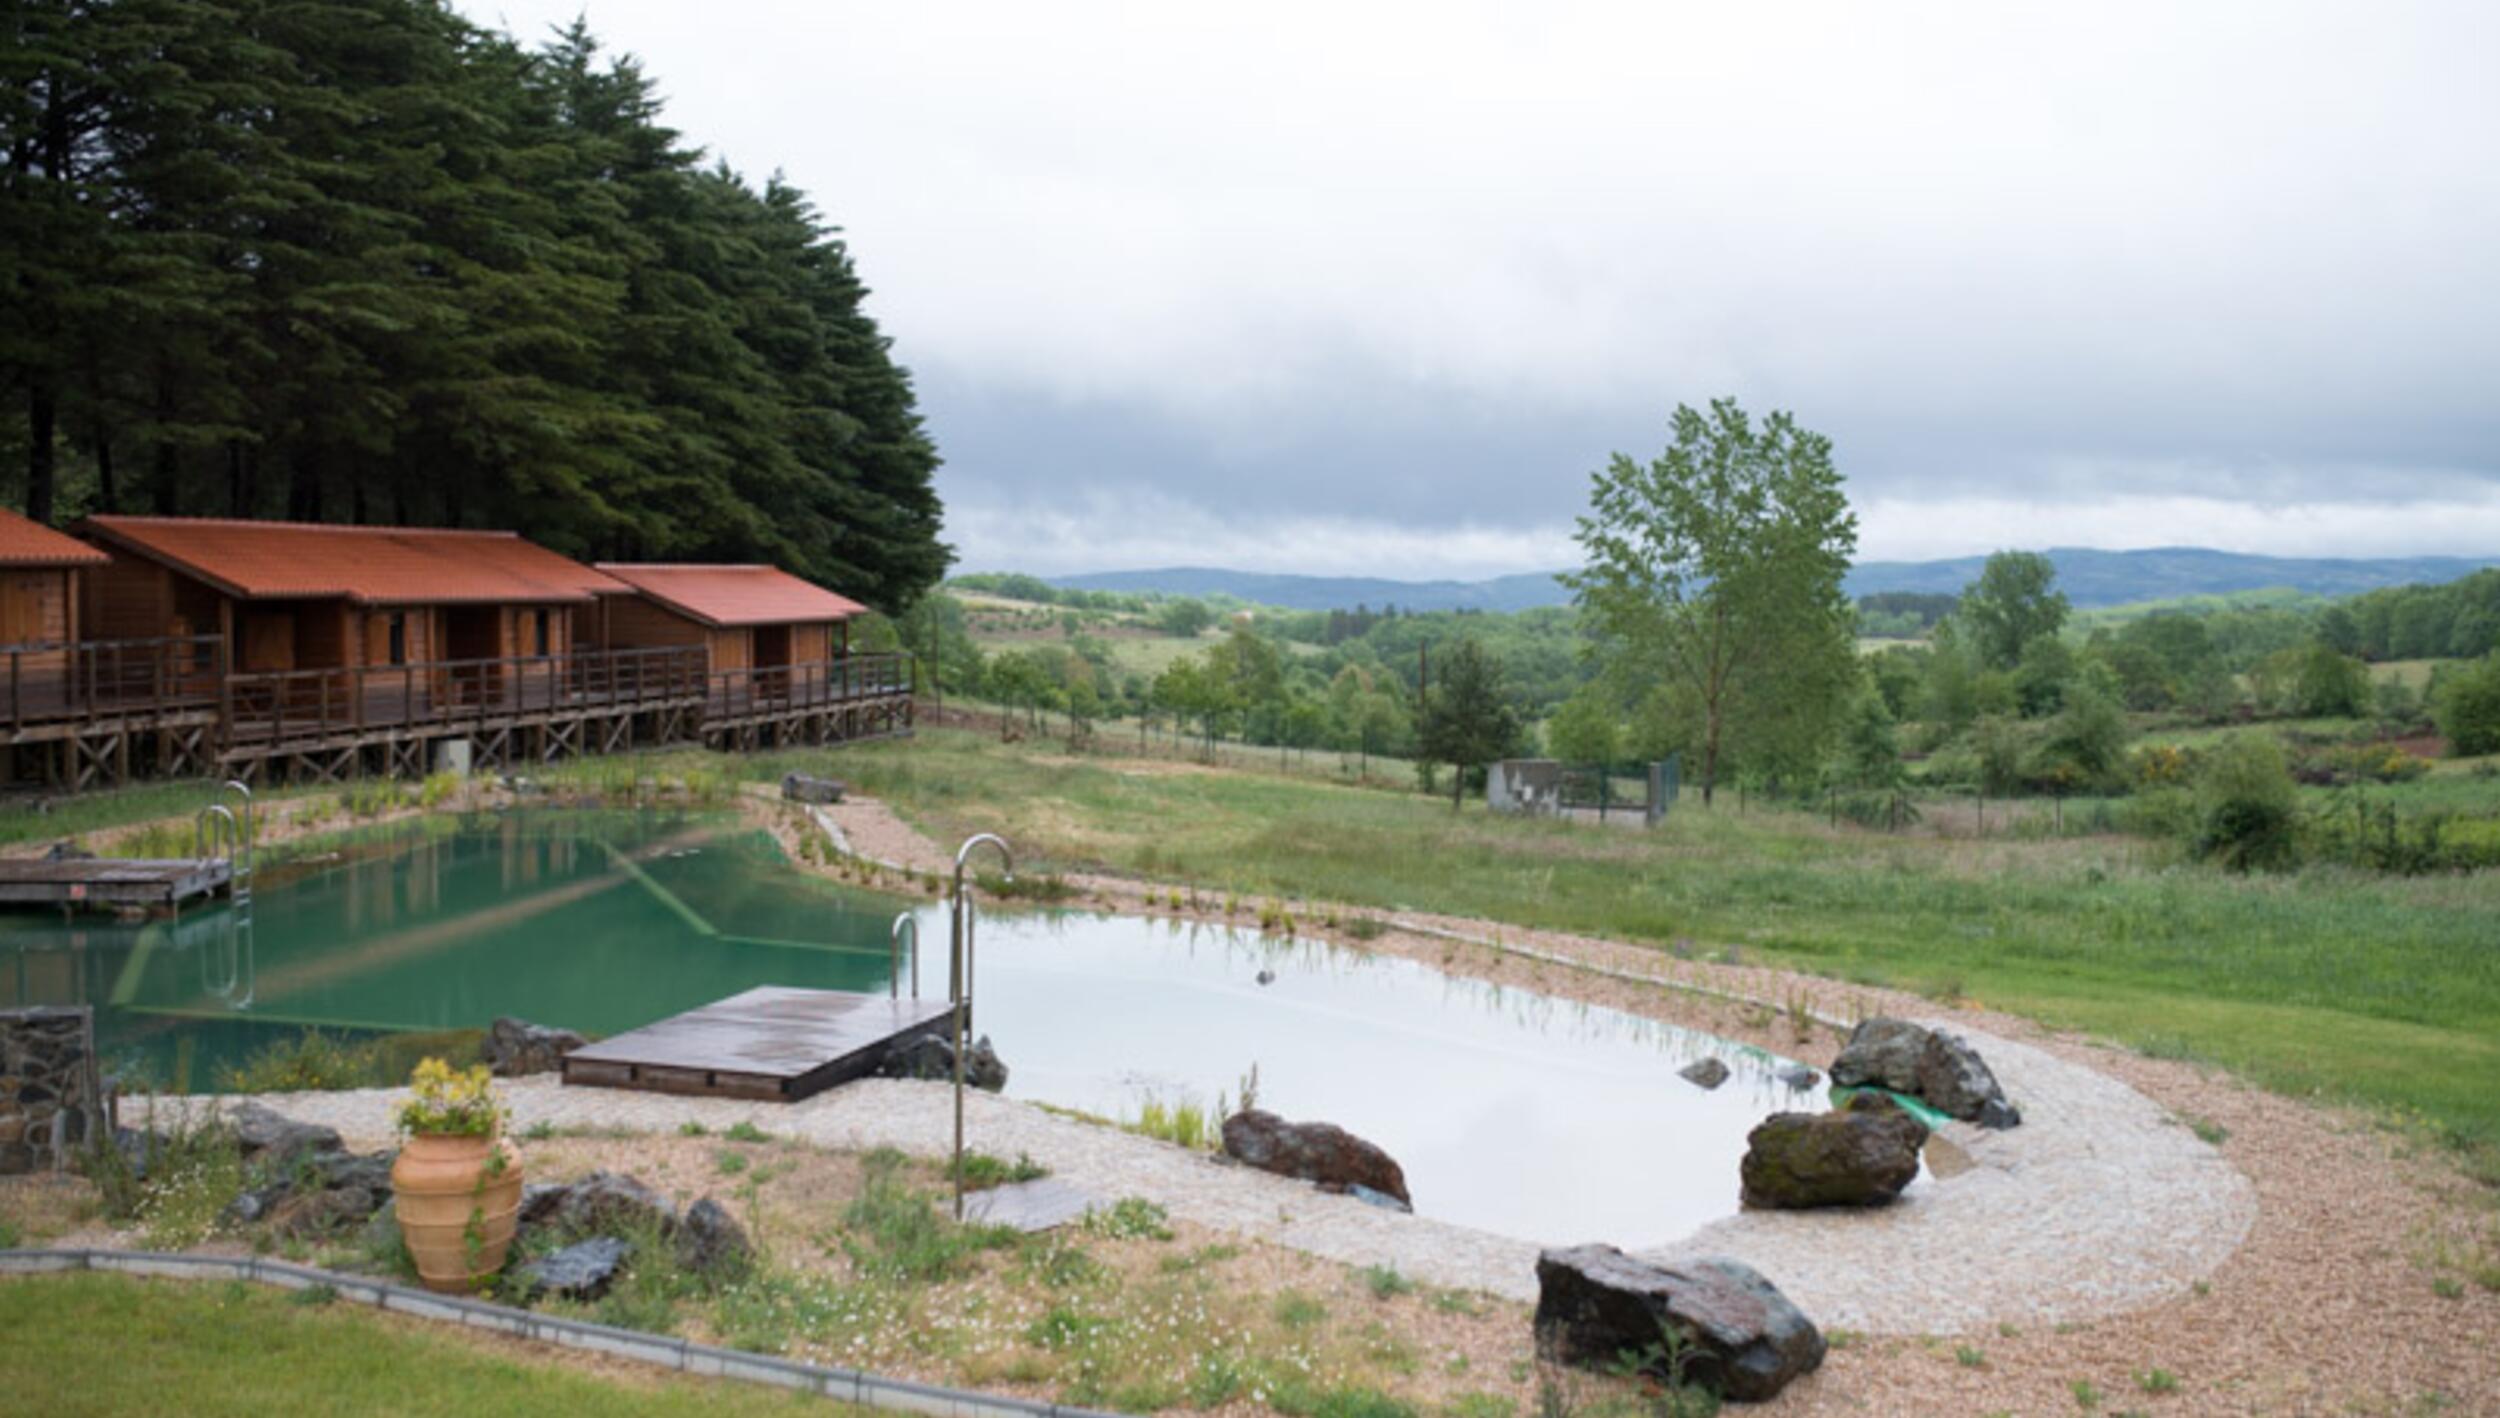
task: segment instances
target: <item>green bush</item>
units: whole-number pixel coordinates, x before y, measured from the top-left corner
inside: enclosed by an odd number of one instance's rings
[[[2194,849],[2198,855],[2237,871],[2276,869],[2294,864],[2298,857],[2296,788],[2280,747],[2269,735],[2245,734],[2230,737],[2206,757],[2197,774]]]
[[[2495,652],[2471,667],[2446,677],[2435,697],[2435,719],[2454,756],[2467,757],[2500,752],[2500,652]]]
[[[2196,796],[2180,786],[2143,789],[2120,803],[2116,810],[2117,825],[2121,830],[2136,836],[2186,841],[2196,838],[2199,820]]]

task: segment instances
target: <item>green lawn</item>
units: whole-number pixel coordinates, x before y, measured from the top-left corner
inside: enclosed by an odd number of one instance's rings
[[[151,1281],[111,1275],[73,1274],[0,1280],[0,1389],[9,1411],[61,1415],[164,1413],[262,1418],[271,1414],[344,1412],[465,1418],[499,1414],[637,1416],[826,1413],[823,1401],[772,1389],[651,1373],[648,1381],[614,1381],[445,1328],[389,1321],[360,1305],[302,1303],[287,1294],[240,1282]]]
[[[991,828],[1055,867],[1100,867],[1257,894],[1290,893],[1383,908],[1430,909],[1662,944],[1678,936],[1744,944],[1760,957],[1842,978],[1958,994],[2144,1048],[2212,1058],[2277,1088],[2420,1112],[2452,1138],[2500,1145],[2500,1097],[2487,1082],[2500,1065],[2500,873],[2398,880],[2326,870],[2253,880],[2167,863],[2167,856],[2119,839],[1977,843],[1826,829],[1810,815],[1682,808],[1657,832],[1502,819],[1404,793],[1365,791],[1252,773],[1133,773],[1117,764],[1032,763],[1026,749],[968,735],[932,732],[912,742],[842,751],[834,769],[943,839]]]

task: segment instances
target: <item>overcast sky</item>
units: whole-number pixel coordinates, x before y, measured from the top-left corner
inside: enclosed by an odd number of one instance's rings
[[[1404,576],[1471,576],[1569,565],[1589,475],[1614,449],[1653,456],[1673,405],[1729,394],[1832,435],[1874,560],[1959,554],[2006,546],[2199,544],[2293,554],[2500,553],[2500,4],[1478,4],[878,4],[781,0],[459,0],[471,17],[529,37],[577,14],[657,78],[676,128],[757,180],[779,168],[842,225],[947,462],[940,479],[963,569],[1089,570],[1179,564]]]

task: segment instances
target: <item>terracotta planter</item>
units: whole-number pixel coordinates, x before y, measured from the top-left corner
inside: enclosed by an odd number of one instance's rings
[[[502,1268],[515,1232],[524,1176],[519,1152],[503,1138],[419,1134],[408,1138],[391,1170],[397,1218],[409,1252],[427,1289],[445,1293],[468,1293]],[[490,1165],[493,1158],[501,1158],[499,1171]]]

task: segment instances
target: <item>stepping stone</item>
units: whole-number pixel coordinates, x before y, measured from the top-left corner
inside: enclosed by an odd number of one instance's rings
[[[1105,1200],[1066,1181],[1044,1178],[1031,1181],[1007,1184],[966,1195],[964,1206],[966,1222],[994,1226],[1007,1226],[1026,1233],[1040,1233],[1079,1219],[1089,1210],[1105,1206]]]

